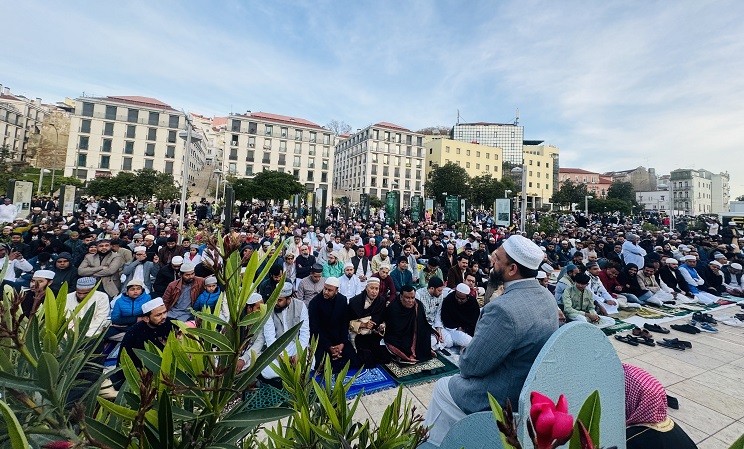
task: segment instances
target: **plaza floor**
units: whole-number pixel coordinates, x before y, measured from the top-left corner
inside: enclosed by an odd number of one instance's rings
[[[679,410],[668,409],[670,416],[685,430],[701,449],[726,449],[744,433],[744,328],[733,327],[718,323],[719,333],[704,332],[694,335],[673,331],[665,337],[691,341],[692,349],[678,351],[657,346],[631,346],[609,337],[621,360],[626,363],[640,367],[656,377],[665,386],[668,395],[676,397],[679,401]],[[394,388],[363,397],[355,417],[361,421],[368,418],[376,424],[382,416],[386,406],[391,403],[397,392]],[[431,399],[434,383],[404,388],[404,398],[410,398],[417,411],[424,413]],[[742,310],[737,306],[731,306],[712,314],[717,318],[729,317]],[[662,323],[663,327],[688,322],[688,318]],[[654,334],[659,341],[662,334]]]

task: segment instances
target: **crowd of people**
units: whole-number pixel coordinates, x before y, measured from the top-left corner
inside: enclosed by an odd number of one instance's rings
[[[353,368],[383,363],[414,364],[458,350],[460,374],[438,380],[426,418],[434,442],[441,439],[452,424],[466,414],[489,409],[487,393],[516,405],[524,380],[536,356],[551,334],[565,321],[585,321],[602,327],[615,322],[609,316],[621,309],[634,310],[642,305],[716,301],[723,293],[744,297],[743,269],[744,256],[738,247],[738,231],[734,223],[703,232],[644,230],[653,218],[569,213],[558,216],[560,232],[522,234],[514,227],[497,227],[487,211],[473,211],[467,223],[442,222],[441,211],[426,214],[426,220],[415,224],[403,210],[401,223],[387,225],[383,215],[374,213],[366,220],[343,216],[330,210],[319,226],[306,217],[277,207],[245,203],[226,224],[245,261],[256,251],[261,258],[281,252],[247,305],[246,314],[256,309],[278,289],[280,295],[270,319],[239,363],[240,368],[298,323],[300,346],[308,348],[312,336],[318,339],[316,366],[328,355],[335,371],[349,363]],[[89,307],[96,307],[89,334],[103,333],[136,360],[135,348],[143,348],[147,340],[162,345],[177,320],[193,325],[195,311],[214,308],[223,288],[210,270],[211,259],[201,235],[221,224],[209,221],[204,204],[189,208],[185,220],[196,230],[194,236],[179,235],[178,204],[171,209],[131,200],[86,198],[75,212],[60,213],[55,200],[34,197],[30,216],[16,218],[12,202],[6,198],[0,213],[7,220],[0,235],[0,266],[8,262],[3,283],[24,292],[23,313],[29,317],[42,305],[47,287],[56,293],[66,282],[68,290],[67,307],[71,312],[95,288]],[[261,373],[267,383],[278,377],[270,367]],[[289,357],[296,362],[295,343],[286,346]]]

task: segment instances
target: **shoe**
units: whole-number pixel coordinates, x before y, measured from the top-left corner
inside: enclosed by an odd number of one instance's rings
[[[615,335],[614,338],[619,341],[629,344],[633,346],[638,346],[639,342],[632,337],[628,335],[623,336],[619,335]]]
[[[661,342],[658,342],[659,346],[665,347],[671,349],[682,351],[686,348],[682,345],[677,343],[677,344],[666,341],[660,341]]]
[[[660,326],[656,324],[651,324],[647,323],[645,324],[644,325],[644,329],[654,332],[666,334],[669,334],[670,332],[669,330]]]
[[[670,339],[666,339],[665,337],[664,341],[668,343],[677,344],[681,345],[687,348],[692,348],[692,343],[688,341],[679,340],[678,338]]]
[[[727,319],[719,320],[720,323],[730,326],[735,327],[744,327],[744,320],[741,319],[737,317],[733,317]]]
[[[633,328],[631,334],[636,337],[640,337],[653,340],[653,338],[650,332],[647,329]]]
[[[713,317],[713,316],[707,313],[698,312],[694,312],[692,316],[692,319],[699,322],[704,323],[708,323],[713,325],[717,324],[717,322]]]
[[[442,348],[438,350],[440,353],[446,356],[451,356],[452,354],[447,350],[444,348]]]
[[[651,338],[643,337],[634,337],[629,336],[628,338],[637,343],[646,345],[647,346],[656,346],[656,345],[655,341]]]
[[[676,410],[679,409],[679,403],[677,398],[667,395],[666,394],[667,404],[668,407]]]
[[[681,325],[670,325],[670,327],[674,330],[690,334],[696,334],[701,332],[701,330],[695,326],[693,325],[687,324],[683,324]]]
[[[717,333],[718,331],[718,329],[714,328],[711,324],[704,322],[702,323],[698,323],[698,326],[703,330],[708,332]]]

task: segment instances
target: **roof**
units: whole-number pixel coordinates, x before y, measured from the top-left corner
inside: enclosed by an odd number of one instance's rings
[[[599,183],[610,183],[610,185],[613,181],[611,177],[601,176],[599,178]]]
[[[252,112],[245,114],[235,114],[239,116],[248,117],[266,121],[297,126],[320,129],[324,129],[319,125],[308,120],[300,118],[281,115],[263,112]]]
[[[515,125],[512,123],[501,123],[481,122],[475,122],[471,123],[459,123],[454,126],[512,126],[519,127],[519,125]]]
[[[411,130],[395,124],[387,122],[379,122],[375,124],[372,126],[386,128],[403,131],[408,132],[412,132]]]
[[[538,146],[545,142],[543,141],[545,140],[523,140],[523,145],[534,146]]]
[[[218,127],[224,125],[226,125],[228,120],[226,117],[214,117],[212,121],[212,126],[214,127]]]
[[[560,169],[559,167],[559,173],[570,173],[589,174],[596,174],[598,175],[600,173],[577,168],[565,168],[561,167]]]
[[[169,105],[151,97],[133,96],[108,96],[104,97],[93,97],[91,98],[112,102],[130,105],[175,111],[177,111]]]
[[[22,101],[24,101],[22,99],[16,96],[7,94],[0,94],[0,100]]]

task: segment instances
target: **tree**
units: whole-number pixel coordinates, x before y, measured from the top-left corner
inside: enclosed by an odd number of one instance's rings
[[[352,128],[351,126],[343,121],[339,121],[334,119],[329,122],[325,127],[327,129],[333,132],[334,135],[339,136],[350,132]]]
[[[293,194],[300,194],[305,192],[305,187],[291,174],[279,171],[265,170],[256,174],[253,178],[234,179],[230,182],[235,192],[235,196],[237,200],[245,201],[256,199],[267,202],[273,200],[278,202],[289,199]]]
[[[137,198],[148,199],[154,196],[159,199],[176,199],[180,197],[181,187],[176,184],[172,174],[160,172],[152,169],[144,169],[133,172],[123,171],[112,177],[100,177],[89,181],[86,189],[88,194],[103,197],[127,197],[131,196]]]
[[[470,178],[465,169],[458,165],[452,162],[448,163],[432,170],[429,175],[429,180],[426,181],[424,186],[426,194],[433,197],[442,204],[444,204],[444,195],[445,191],[449,195],[459,195],[467,197],[470,193]]]
[[[632,183],[619,181],[614,181],[609,188],[607,192],[607,199],[618,199],[623,200],[631,204],[635,204],[636,202],[635,192],[634,192]]]
[[[627,201],[615,198],[592,198],[588,200],[588,209],[590,213],[615,212],[630,213],[633,206]]]
[[[433,126],[424,128],[415,132],[424,135],[436,135],[449,136],[452,128],[444,125]]]
[[[739,196],[734,200],[737,201],[744,201],[744,195],[741,195]]]
[[[510,190],[516,193],[517,187],[511,178],[504,178],[500,180],[495,179],[489,174],[485,174],[472,178],[470,183],[471,189],[471,198],[472,204],[488,208],[493,206],[494,201],[498,198],[503,198],[505,190]]]
[[[375,195],[371,195],[369,200],[370,206],[370,207],[375,208],[380,208],[384,206],[385,204],[383,200],[379,198]]]
[[[571,207],[572,204],[583,204],[585,196],[589,195],[586,184],[582,183],[575,184],[570,179],[566,179],[560,186],[559,190],[554,193],[551,201],[560,206],[566,206]]]

